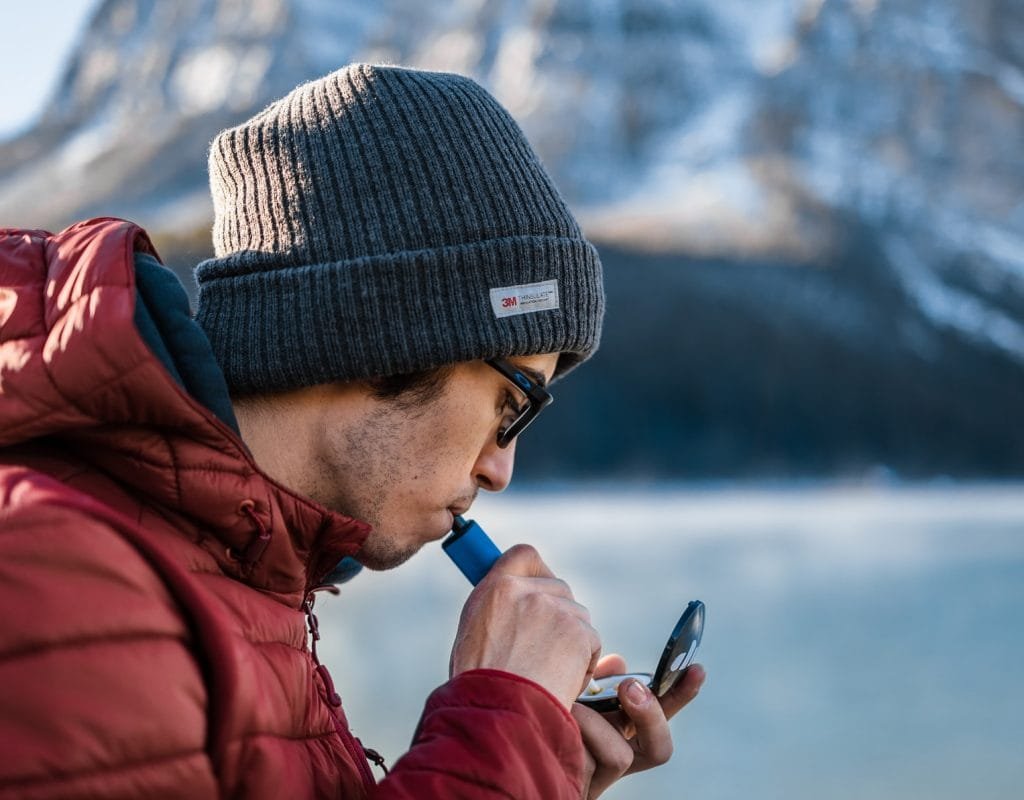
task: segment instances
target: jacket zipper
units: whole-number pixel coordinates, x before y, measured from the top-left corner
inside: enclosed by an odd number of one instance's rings
[[[367,760],[371,758],[387,772],[383,758],[375,751],[368,751],[351,732],[345,719],[340,696],[337,692],[327,667],[319,661],[316,645],[320,638],[318,619],[313,611],[315,598],[312,592],[307,595],[303,605],[311,638],[311,655],[326,692],[326,701],[336,729],[350,757],[360,774],[368,792],[372,791],[377,785]]]

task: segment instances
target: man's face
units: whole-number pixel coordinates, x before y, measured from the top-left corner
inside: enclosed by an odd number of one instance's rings
[[[509,419],[510,405],[521,406],[526,400],[508,379],[482,361],[456,364],[436,395],[417,405],[374,397],[368,388],[355,397],[349,394],[324,408],[315,456],[313,498],[331,508],[370,523],[374,527],[357,558],[370,569],[387,569],[403,563],[426,543],[442,538],[452,527],[453,516],[467,512],[479,488],[500,492],[511,480],[516,442],[503,449],[497,446],[497,431]],[[558,359],[557,353],[507,359],[542,384],[551,379]]]

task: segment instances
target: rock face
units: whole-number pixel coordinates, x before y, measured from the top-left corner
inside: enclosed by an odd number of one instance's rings
[[[592,236],[605,246],[612,316],[599,369],[565,384],[580,402],[553,406],[564,422],[527,465],[529,471],[575,466],[598,428],[602,446],[590,454],[593,468],[694,475],[859,471],[878,463],[911,474],[1020,474],[1024,469],[1024,436],[1013,423],[1024,396],[1024,9],[1017,0],[716,0],[466,0],[441,4],[393,0],[373,4],[319,0],[108,0],[99,7],[38,127],[0,146],[0,218],[5,224],[56,227],[81,216],[111,214],[132,217],[173,243],[204,238],[211,214],[205,179],[205,148],[216,131],[253,113],[297,84],[353,60],[382,61],[470,73],[491,89],[519,120]],[[625,379],[644,381],[651,436],[633,431],[620,442],[584,405],[611,415],[629,412],[614,399]]]

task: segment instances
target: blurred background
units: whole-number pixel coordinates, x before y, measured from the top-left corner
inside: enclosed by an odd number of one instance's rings
[[[608,293],[606,336],[592,363],[555,387],[557,400],[519,449],[518,488],[473,510],[500,543],[535,542],[593,612],[608,649],[623,652],[636,669],[652,669],[678,613],[694,596],[707,602],[707,689],[676,725],[678,753],[671,765],[618,786],[609,797],[1017,797],[1024,778],[1024,692],[1018,679],[1024,648],[1024,505],[1019,484],[1024,460],[1024,125],[1024,5],[1017,0],[491,0],[351,2],[347,0],[42,0],[6,9],[0,149],[0,225],[57,229],[89,215],[125,216],[143,225],[192,293],[191,266],[211,253],[205,152],[215,132],[254,113],[298,84],[359,59],[462,72],[485,84],[515,115],[603,255]],[[393,574],[361,576],[324,607],[328,650],[357,734],[394,760],[406,746],[425,694],[444,679],[451,636],[467,588],[434,551]]]

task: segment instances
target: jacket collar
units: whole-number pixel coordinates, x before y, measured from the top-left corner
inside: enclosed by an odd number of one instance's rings
[[[157,255],[143,230],[123,220],[103,218],[77,224],[54,236],[43,232],[5,232],[0,241],[4,260],[15,265],[14,310],[0,330],[0,363],[18,364],[6,372],[0,400],[0,447],[46,436],[67,442],[86,460],[193,529],[185,532],[212,553],[226,573],[297,604],[345,556],[357,553],[370,528],[364,523],[327,509],[288,490],[259,470],[238,434],[183,388],[140,335],[136,323],[135,251]]]

